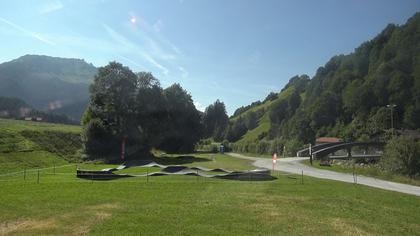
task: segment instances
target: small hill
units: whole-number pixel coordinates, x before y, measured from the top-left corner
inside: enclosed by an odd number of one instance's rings
[[[420,129],[420,13],[417,13],[402,26],[390,24],[373,39],[362,44],[352,54],[334,56],[323,66],[319,67],[314,77],[310,79],[306,76],[294,76],[280,93],[272,93],[262,102],[255,102],[248,106],[239,108],[230,119],[230,123],[226,136],[229,141],[234,142],[233,147],[236,151],[268,153],[282,151],[286,145],[291,154],[299,147],[314,141],[315,137],[328,136],[335,136],[347,140],[380,140],[386,138],[391,122],[391,110],[386,106],[391,104],[396,106],[393,110],[394,128],[401,129]]]
[[[56,124],[27,121],[23,121],[4,119],[0,119],[0,173],[7,173],[20,170],[26,168],[38,168],[56,165],[63,165],[69,162],[76,162],[80,160],[82,156],[78,152],[82,147],[80,136],[81,126]]]
[[[38,110],[47,111],[64,114],[75,120],[79,120],[85,108],[89,98],[88,91],[89,84],[92,82],[97,70],[94,66],[80,59],[72,59],[33,55],[26,55],[17,59],[0,64],[0,95],[8,97],[16,97],[28,102],[31,106]]]

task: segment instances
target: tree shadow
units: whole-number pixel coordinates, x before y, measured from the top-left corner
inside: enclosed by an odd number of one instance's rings
[[[171,156],[167,155],[161,156],[146,155],[140,158],[131,158],[126,160],[125,163],[128,166],[136,166],[148,164],[152,162],[154,162],[161,165],[179,165],[192,163],[197,162],[203,162],[212,161],[206,158],[196,157],[192,155],[187,155]]]
[[[155,157],[154,160],[157,163],[163,165],[172,165],[187,164],[197,162],[207,162],[211,160],[205,158],[197,157],[190,155],[181,155],[179,156],[167,156]]]

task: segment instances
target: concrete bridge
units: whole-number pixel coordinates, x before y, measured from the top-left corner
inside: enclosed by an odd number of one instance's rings
[[[347,156],[333,156],[328,159],[341,159],[364,158],[380,158],[381,155],[377,154],[364,154],[352,155],[352,147],[361,147],[366,148],[370,147],[383,148],[386,143],[378,142],[339,142],[337,143],[329,143],[316,145],[310,148],[312,149],[306,148],[301,150],[296,154],[299,156],[309,156],[312,164],[312,159],[319,159],[327,157],[327,155],[334,153],[340,150],[347,150]]]
[[[315,145],[311,147],[311,151],[310,148],[308,147],[309,148],[305,148],[297,152],[297,157],[309,157],[311,154],[312,151],[312,153],[322,149],[330,147],[335,145],[345,143],[343,142],[339,142],[335,143],[323,143]]]

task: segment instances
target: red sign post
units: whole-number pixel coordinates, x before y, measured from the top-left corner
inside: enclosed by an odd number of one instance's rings
[[[272,158],[272,162],[273,166],[272,165],[273,172],[277,161],[277,153],[274,153]]]
[[[121,148],[121,158],[124,162],[125,154],[125,149],[126,137],[124,137],[122,141]]]

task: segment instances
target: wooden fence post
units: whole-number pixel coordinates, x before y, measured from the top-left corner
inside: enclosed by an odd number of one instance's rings
[[[303,181],[303,171],[302,169],[301,180],[301,184],[305,183]]]

